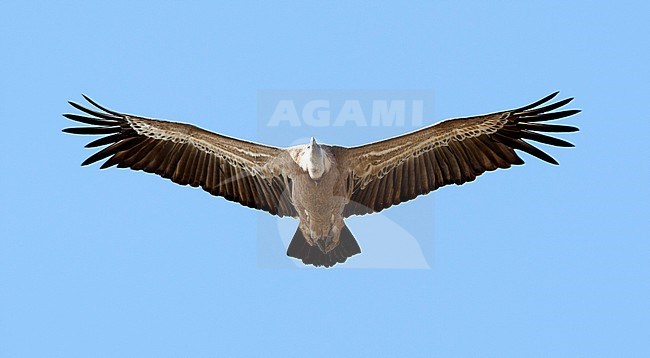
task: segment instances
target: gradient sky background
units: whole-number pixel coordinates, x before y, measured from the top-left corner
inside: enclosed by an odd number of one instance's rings
[[[650,47],[647,3],[537,2],[488,4],[484,2],[336,2],[317,5],[294,2],[180,3],[4,2],[0,6],[0,117],[4,126],[0,149],[0,357],[429,356],[591,356],[637,357],[650,355],[650,247],[648,209],[650,172],[647,146]],[[431,123],[447,117],[471,115],[521,106],[556,90],[577,98],[570,106],[584,112],[563,122],[580,126],[580,133],[562,136],[576,144],[576,149],[545,148],[562,164],[557,168],[522,154],[528,165],[486,175],[463,187],[447,187],[431,195],[389,210],[388,214],[434,225],[431,233],[406,223],[402,226],[416,238],[430,269],[298,269],[276,241],[265,253],[287,263],[286,269],[261,266],[257,212],[141,172],[78,166],[91,153],[81,147],[89,140],[60,133],[69,124],[60,114],[73,111],[65,102],[84,93],[119,111],[190,122],[235,137],[258,139],[258,91],[263,90],[429,90],[436,94]],[[379,133],[356,128],[356,144],[405,130],[391,127]],[[351,231],[359,233],[385,217],[370,216],[350,221]],[[364,253],[356,258],[370,260],[373,238],[357,234]]]

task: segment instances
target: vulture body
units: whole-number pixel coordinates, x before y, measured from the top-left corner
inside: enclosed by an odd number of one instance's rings
[[[356,147],[347,147],[319,144],[312,138],[309,144],[285,148],[263,145],[210,132],[188,124],[152,119],[120,113],[106,108],[83,96],[96,109],[90,109],[73,102],[68,103],[85,114],[63,114],[67,118],[90,126],[67,128],[63,132],[85,135],[104,135],[85,146],[90,148],[106,146],[81,163],[86,165],[105,159],[101,169],[113,166],[154,173],[181,185],[199,186],[209,193],[275,215],[299,218],[299,225],[287,251],[287,255],[301,260],[305,264],[330,267],[362,251],[344,221],[346,217],[373,213],[415,198],[449,184],[461,185],[488,171],[525,163],[514,150],[520,150],[552,164],[558,164],[552,157],[526,141],[530,140],[561,147],[572,147],[571,143],[539,132],[575,132],[577,127],[544,123],[576,114],[579,110],[556,110],[571,102],[571,98],[548,104],[556,96],[556,92],[532,104],[512,110],[465,118],[450,119],[404,135]]]

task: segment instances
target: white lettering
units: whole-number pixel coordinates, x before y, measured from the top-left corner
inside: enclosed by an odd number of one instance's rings
[[[406,112],[406,100],[393,100],[389,102],[385,100],[373,100],[371,126],[404,126],[405,122]]]
[[[413,127],[422,126],[423,124],[423,106],[424,108],[423,100],[414,100],[413,99],[412,104],[411,123]]]
[[[341,110],[338,115],[333,125],[336,126],[344,126],[347,122],[352,121],[355,125],[359,127],[363,127],[368,126],[362,109],[359,100],[346,100],[343,104]]]
[[[285,121],[289,122],[289,125],[293,127],[297,127],[301,125],[300,121],[293,101],[289,100],[282,100],[278,102],[278,103],[268,123],[268,127],[274,127],[279,126],[280,122]]]
[[[324,127],[329,126],[330,122],[330,109],[329,111],[330,103],[328,100],[313,100],[306,103],[304,107],[302,112],[304,121],[306,125],[316,127]]]

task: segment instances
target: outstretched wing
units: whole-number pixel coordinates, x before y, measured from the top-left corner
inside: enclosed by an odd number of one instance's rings
[[[297,216],[290,198],[291,183],[286,171],[286,163],[292,163],[284,149],[249,142],[213,133],[188,124],[179,123],[133,116],[116,112],[105,108],[85,96],[83,97],[99,110],[89,109],[71,101],[71,105],[86,114],[63,114],[66,118],[92,126],[69,128],[62,130],[67,133],[87,135],[106,135],[86,145],[88,148],[107,146],[84,161],[83,166],[108,158],[102,165],[101,169],[113,166],[154,173],[182,185],[199,186],[211,194],[280,216]]]
[[[552,157],[525,141],[526,139],[561,147],[573,147],[571,143],[538,132],[577,132],[577,127],[540,123],[577,114],[579,110],[553,111],[571,102],[572,98],[541,106],[554,98],[558,91],[538,101],[517,109],[485,115],[447,120],[408,134],[353,148],[340,148],[337,157],[351,169],[354,187],[350,202],[344,209],[344,216],[359,215],[376,212],[427,193],[447,184],[462,184],[473,180],[484,172],[525,163],[514,151],[521,150],[549,163],[558,164]]]

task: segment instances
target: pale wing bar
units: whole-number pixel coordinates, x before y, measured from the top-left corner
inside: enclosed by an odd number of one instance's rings
[[[551,156],[526,141],[530,140],[561,147],[572,147],[572,143],[540,133],[545,132],[557,133],[578,131],[577,127],[540,123],[573,115],[581,111],[577,110],[552,111],[570,103],[570,98],[540,107],[554,98],[558,91],[538,101],[514,110],[479,116],[448,120],[406,135],[349,149],[345,158],[364,158],[351,172],[356,185],[349,203],[344,210],[344,216],[359,215],[375,212],[428,193],[444,185],[453,184],[459,185],[473,180],[484,172],[525,163],[513,150],[521,150],[552,164],[559,164]]]
[[[87,165],[108,158],[102,165],[101,169],[113,166],[154,173],[181,185],[199,186],[211,194],[280,216],[297,216],[291,201],[291,183],[289,178],[282,173],[280,166],[275,165],[286,153],[278,148],[265,146],[212,133],[191,125],[131,116],[110,110],[83,96],[86,100],[99,110],[87,108],[74,102],[68,102],[75,108],[86,114],[63,114],[66,118],[91,126],[68,128],[62,130],[67,133],[104,136],[87,144],[87,148],[107,146],[85,160],[81,165]]]

